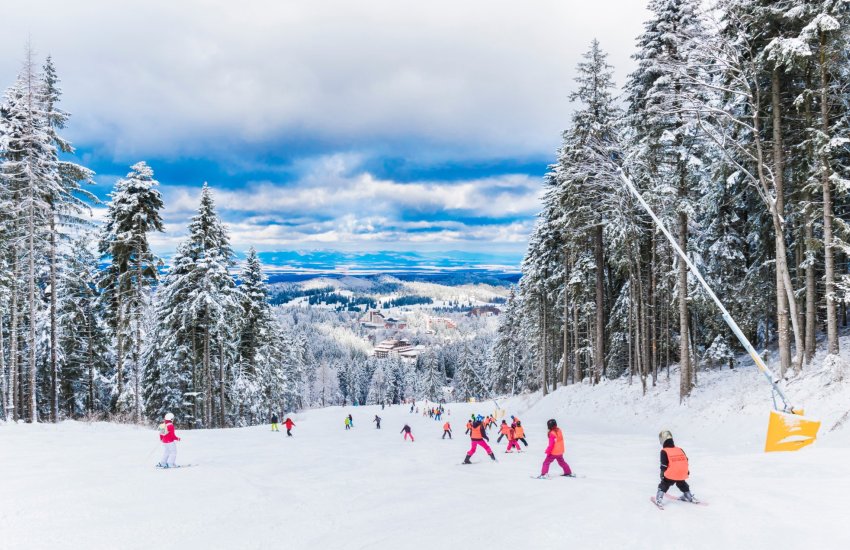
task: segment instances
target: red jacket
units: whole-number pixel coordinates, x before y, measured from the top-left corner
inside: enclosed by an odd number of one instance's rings
[[[291,428],[295,425],[293,421],[289,418],[287,418],[284,423],[287,429],[287,430],[291,430]]]
[[[174,426],[172,422],[168,420],[164,421],[165,434],[160,433],[160,438],[163,443],[171,443],[175,441],[181,441],[176,435]]]

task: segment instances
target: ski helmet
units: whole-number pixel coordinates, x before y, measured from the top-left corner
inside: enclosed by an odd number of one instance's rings
[[[659,442],[663,445],[668,439],[672,439],[673,437],[672,433],[668,430],[662,430],[659,434]]]
[[[168,421],[173,421],[174,417],[174,414],[170,412],[165,414],[164,419]]]
[[[549,419],[547,422],[547,428],[550,430],[555,429],[553,428],[557,427],[557,423],[555,419]]]

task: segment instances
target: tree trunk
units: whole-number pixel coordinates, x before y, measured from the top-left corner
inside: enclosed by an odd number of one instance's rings
[[[220,423],[220,427],[224,428],[226,416],[225,413],[225,356],[223,339],[220,339],[219,368],[219,379],[220,383],[219,390],[219,396],[220,402],[219,407]]]
[[[55,212],[51,211],[50,224],[50,338],[50,368],[52,384],[52,401],[51,414],[53,422],[58,422],[59,400],[58,370],[57,349],[57,323],[56,308],[57,304],[56,279],[56,264],[57,260],[56,255],[56,235]]]
[[[87,317],[86,327],[87,331],[88,345],[87,353],[88,359],[88,376],[89,380],[88,389],[88,411],[89,415],[93,414],[95,405],[95,393],[94,389],[95,379],[94,372],[93,337],[93,325],[90,321],[92,320]]]
[[[773,156],[774,185],[776,196],[776,208],[780,217],[784,219],[784,156],[781,121],[780,82],[779,69],[775,67],[772,72],[771,85]],[[788,301],[783,274],[778,268],[776,274],[777,333],[780,359],[780,375],[784,377],[786,372],[791,366],[791,358],[788,311]],[[780,235],[783,240],[776,239],[776,247],[784,247],[784,235]]]
[[[604,330],[605,326],[604,305],[604,266],[603,243],[603,226],[600,224],[595,227],[594,232],[594,251],[596,268],[596,344],[594,347],[594,357],[595,381],[598,382],[606,375],[605,370],[605,335]]]
[[[823,226],[824,248],[825,282],[827,333],[827,350],[829,354],[839,354],[839,348],[835,293],[835,278],[833,230],[833,203],[831,189],[831,168],[828,156],[822,153],[821,181],[823,200]],[[819,40],[820,90],[821,124],[821,131],[824,136],[829,136],[829,95],[828,91],[829,79],[826,62],[826,38],[824,32],[819,32]]]
[[[203,370],[205,378],[205,407],[204,416],[205,424],[208,429],[212,424],[212,411],[213,401],[210,359],[210,333],[207,319],[205,318],[205,322],[203,348]]]
[[[123,290],[123,278],[120,273],[117,276],[117,290],[116,305],[117,309],[116,332],[116,383],[117,399],[115,408],[115,412],[121,412],[121,400],[123,396],[124,343],[123,338],[124,319]]]
[[[136,298],[138,311],[134,312],[135,326],[133,347],[134,369],[134,421],[138,424],[141,420],[141,398],[140,394],[141,362],[141,347],[142,343],[141,318],[143,311],[142,303],[143,297],[143,276],[141,252],[137,246],[136,255]]]
[[[680,402],[689,396],[692,388],[688,339],[688,282],[687,278],[688,270],[687,264],[681,258],[678,262],[678,288],[679,298],[678,303],[679,307],[680,335]],[[687,255],[687,230],[688,220],[687,215],[683,210],[678,213],[679,221],[679,246]]]
[[[657,288],[656,271],[656,250],[655,233],[653,230],[651,238],[650,278],[649,293],[649,316],[651,357],[652,379],[652,386],[655,387],[657,383],[658,363],[657,327],[656,310],[657,306],[656,301]]]
[[[37,341],[36,327],[37,317],[37,306],[35,289],[36,285],[35,260],[35,233],[36,229],[35,218],[36,214],[35,203],[35,183],[30,175],[29,191],[29,202],[30,200],[28,227],[28,289],[29,311],[29,362],[28,366],[29,376],[27,392],[28,413],[29,421],[35,424],[38,420],[36,383],[37,377],[36,351]],[[30,166],[30,174],[35,172]]]
[[[563,344],[562,381],[562,385],[567,386],[570,371],[569,366],[569,311],[568,288],[568,280],[569,274],[568,257],[565,253],[564,262],[564,279],[563,302]]]
[[[17,286],[20,274],[17,250],[13,246],[13,278],[11,287],[10,324],[10,346],[9,361],[10,379],[8,400],[8,404],[7,408],[10,409],[12,420],[17,421],[19,417],[18,412],[19,402],[17,398],[20,382],[18,375],[18,357],[19,353],[18,346],[18,290]]]
[[[6,421],[10,413],[7,409],[7,380],[5,354],[5,349],[3,331],[3,325],[4,315],[0,312],[0,410],[0,418]],[[11,372],[9,375],[9,380],[11,380]]]
[[[573,300],[572,306],[573,322],[573,342],[574,364],[574,383],[581,383],[583,379],[583,375],[580,361],[579,350],[579,335],[580,327],[576,300]]]
[[[542,382],[543,394],[544,396],[548,394],[547,363],[547,344],[546,340],[547,332],[547,326],[546,303],[544,295],[541,293],[542,326]]]

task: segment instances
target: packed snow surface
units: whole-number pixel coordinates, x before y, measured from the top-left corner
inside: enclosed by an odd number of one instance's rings
[[[448,405],[455,439],[441,440],[442,423],[411,413],[406,406],[330,408],[295,414],[294,438],[270,431],[269,427],[199,431],[179,430],[178,463],[194,466],[170,471],[153,468],[161,452],[156,430],[130,426],[68,422],[57,425],[0,424],[0,549],[164,549],[225,548],[349,549],[686,548],[846,548],[850,535],[846,522],[850,490],[850,443],[843,429],[831,432],[826,424],[820,442],[796,453],[761,453],[769,406],[765,395],[752,392],[756,378],[745,372],[725,375],[725,392],[693,397],[695,403],[679,406],[663,380],[655,394],[641,399],[639,385],[611,382],[593,389],[577,386],[560,389],[554,395],[517,397],[498,404],[522,419],[530,446],[521,454],[505,454],[506,442],[495,445],[496,431],[490,436],[499,461],[493,464],[480,450],[469,467],[460,464],[470,444],[463,427],[469,412],[492,412],[493,403]],[[658,482],[658,430],[668,427],[691,458],[691,490],[709,506],[670,501],[662,512],[649,503]],[[559,478],[560,468],[553,463],[550,480],[537,480],[545,446],[545,420],[553,415],[565,431],[567,461],[582,478]],[[416,442],[405,442],[399,432],[405,422],[411,425]],[[355,428],[344,431],[343,417],[351,412]],[[850,408],[845,390],[834,401]],[[719,402],[716,416],[709,413],[708,402]],[[372,421],[376,413],[384,419],[380,431]]]

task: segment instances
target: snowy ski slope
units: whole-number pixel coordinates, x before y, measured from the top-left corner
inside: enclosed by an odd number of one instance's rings
[[[658,482],[659,418],[649,419],[647,411],[603,413],[623,390],[568,388],[546,398],[516,398],[505,402],[509,414],[520,414],[531,445],[524,454],[504,454],[505,443],[498,445],[496,465],[479,452],[470,467],[460,465],[469,444],[462,425],[470,411],[491,412],[493,405],[449,405],[455,440],[440,440],[442,423],[408,413],[408,407],[336,407],[297,414],[294,439],[265,427],[201,431],[180,430],[178,461],[199,466],[169,471],[154,469],[160,452],[156,430],[106,424],[0,425],[0,549],[189,549],[198,548],[319,549],[618,548],[677,549],[846,548],[850,533],[845,520],[850,500],[850,447],[846,437],[828,439],[798,453],[763,454],[758,447],[764,427],[746,419],[736,426],[733,416],[721,419],[726,429],[708,430],[685,410],[671,427],[691,459],[693,492],[711,505],[702,508],[671,500],[662,512],[647,502]],[[565,431],[568,463],[587,478],[535,481],[543,456],[546,419],[554,413]],[[404,422],[410,422],[417,442],[404,442],[399,432]],[[352,412],[356,427],[347,433],[343,428],[343,416]],[[384,418],[380,432],[371,422],[376,412]],[[749,416],[766,418],[766,407]]]

